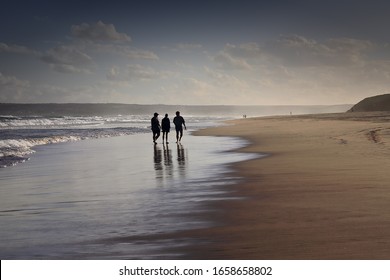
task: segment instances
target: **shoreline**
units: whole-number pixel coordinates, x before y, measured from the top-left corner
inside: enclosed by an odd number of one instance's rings
[[[240,137],[250,142],[247,146],[234,151],[267,154],[265,158],[253,159],[232,164],[233,174],[243,178],[243,182],[227,187],[234,197],[245,197],[241,200],[219,201],[208,206],[215,211],[208,216],[216,221],[217,226],[205,229],[194,230],[178,233],[175,238],[186,236],[191,237],[195,240],[194,246],[186,247],[189,259],[390,259],[390,191],[388,187],[390,175],[387,169],[390,164],[390,126],[388,122],[390,113],[346,113],[344,114],[329,114],[254,118],[229,121],[229,125],[204,129],[193,134],[198,135]],[[205,244],[198,244],[196,240],[203,240]]]
[[[1,180],[3,184],[0,193],[1,202],[0,219],[5,226],[1,228],[0,234],[2,241],[0,245],[2,258],[7,259],[162,259],[181,258],[182,254],[179,249],[191,243],[191,237],[180,239],[164,237],[173,236],[176,232],[208,227],[210,221],[205,205],[221,200],[230,199],[230,194],[226,192],[225,185],[236,182],[237,178],[230,176],[226,166],[230,163],[250,158],[246,155],[225,152],[243,145],[242,140],[234,138],[224,138],[223,143],[215,137],[198,137],[186,135],[181,144],[153,144],[150,133],[106,138],[102,138],[40,146],[32,158],[24,164],[1,169]]]

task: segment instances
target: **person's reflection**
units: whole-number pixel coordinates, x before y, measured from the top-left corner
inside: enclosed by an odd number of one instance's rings
[[[164,144],[163,146],[163,150],[157,145],[154,146],[154,168],[156,172],[156,178],[161,182],[159,183],[164,183],[165,179],[166,179],[173,176],[172,161],[172,156],[171,149],[169,149],[169,146]]]
[[[154,168],[156,172],[156,178],[162,178],[163,176],[162,156],[161,150],[157,145],[154,145]]]
[[[164,165],[166,172],[165,176],[167,176],[171,177],[172,175],[172,157],[171,150],[167,144],[163,144],[163,149]]]
[[[178,167],[180,175],[185,176],[186,162],[186,153],[184,148],[183,145],[179,144],[177,144],[177,155]]]
[[[172,151],[169,146],[164,144],[162,150],[159,145],[154,145],[154,168],[156,172],[156,178],[163,187],[166,183],[170,183],[169,179],[177,176],[182,177],[182,180],[186,175],[186,165],[188,161],[187,152],[182,144],[177,144],[177,169],[173,167],[176,165],[173,161]],[[175,175],[175,171],[178,172]]]

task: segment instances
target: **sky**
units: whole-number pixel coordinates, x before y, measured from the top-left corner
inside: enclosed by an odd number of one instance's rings
[[[133,0],[89,1],[35,1],[1,0],[0,6],[0,103],[118,103],[141,104],[226,105],[315,105],[354,104],[366,97],[390,92],[390,19],[388,15],[390,1],[373,0],[367,1],[332,0],[322,1],[311,0],[227,1],[170,1]]]

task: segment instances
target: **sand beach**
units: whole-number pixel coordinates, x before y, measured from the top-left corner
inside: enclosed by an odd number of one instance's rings
[[[266,153],[266,157],[255,159],[234,164],[236,174],[245,178],[244,182],[233,186],[235,196],[246,198],[241,200],[217,202],[214,206],[214,219],[221,221],[220,225],[203,230],[193,231],[184,234],[209,241],[203,245],[190,248],[192,252],[191,258],[230,259],[390,259],[390,126],[388,113],[344,113],[334,114],[255,118],[230,121],[229,125],[200,131],[195,135],[235,136],[242,137],[251,143],[238,151],[245,153]]]

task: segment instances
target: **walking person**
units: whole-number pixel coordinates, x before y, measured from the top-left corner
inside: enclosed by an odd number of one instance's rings
[[[151,128],[153,135],[153,140],[154,144],[157,144],[156,140],[159,138],[160,134],[160,128],[161,130],[160,124],[158,118],[159,113],[154,113],[154,117],[151,120]]]
[[[184,118],[181,116],[179,110],[178,112],[177,110],[176,115],[173,120],[174,125],[175,123],[176,137],[177,143],[179,143],[180,142],[183,135],[183,125],[185,130],[186,130],[186,127]]]
[[[168,118],[168,114],[165,114],[165,116],[162,120],[161,124],[162,128],[162,139],[164,144],[164,140],[164,138],[166,142],[165,143],[168,144],[168,134],[170,131],[170,119]]]

